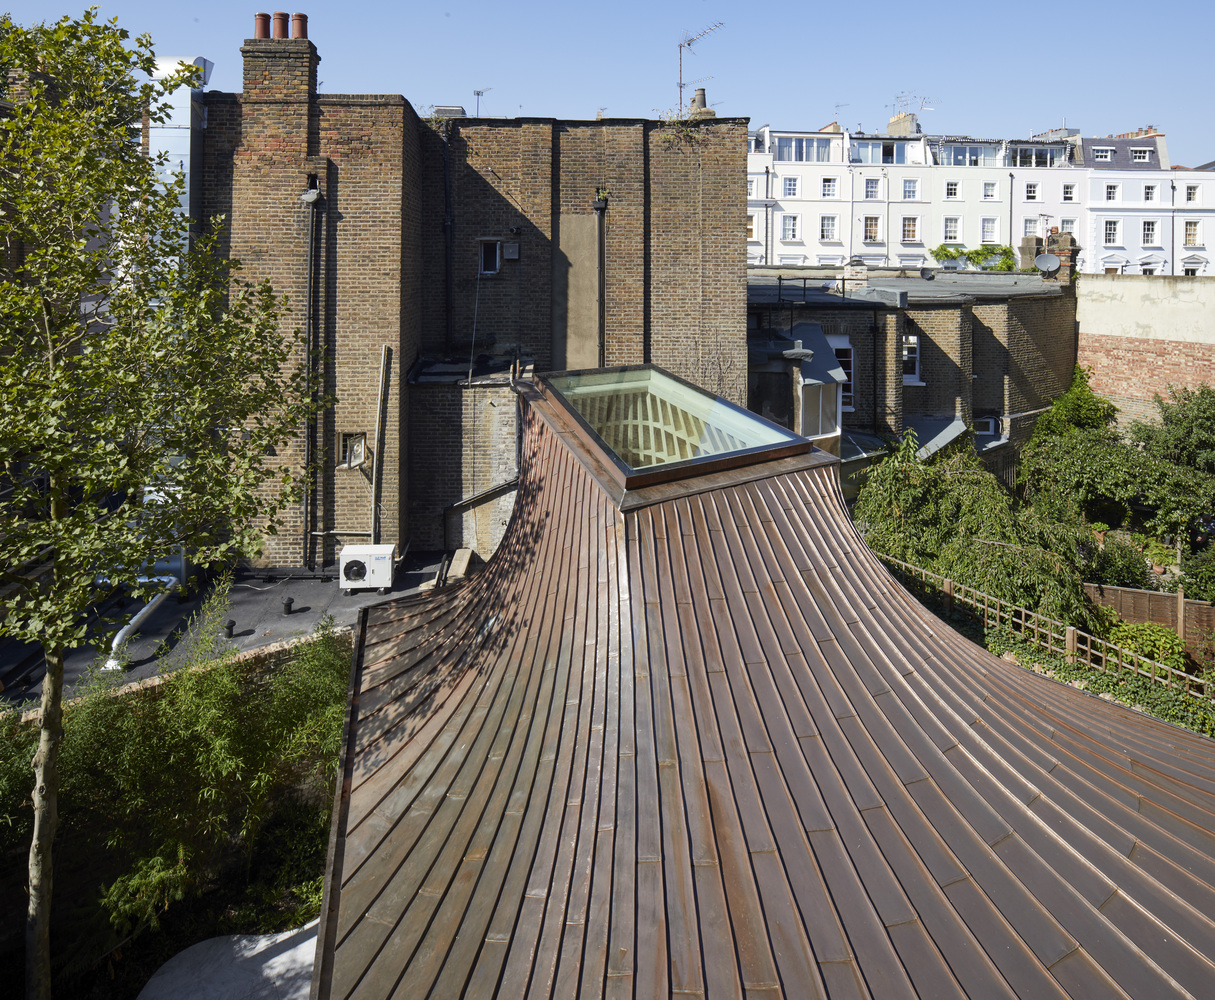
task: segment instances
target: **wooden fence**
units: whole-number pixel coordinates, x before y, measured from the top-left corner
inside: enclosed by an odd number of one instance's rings
[[[1085,589],[1090,599],[1096,603],[1111,608],[1125,621],[1133,623],[1150,623],[1170,628],[1185,642],[1187,651],[1196,658],[1215,631],[1215,606],[1210,602],[1186,599],[1182,590],[1175,594],[1085,583]]]
[[[1046,617],[910,564],[878,554],[903,582],[922,592],[930,587],[940,593],[946,615],[951,613],[956,602],[969,607],[986,628],[1003,625],[1048,652],[1063,655],[1071,662],[1084,664],[1094,669],[1113,674],[1135,674],[1198,698],[1206,699],[1215,693],[1209,690],[1204,678],[1147,658],[1058,621]]]

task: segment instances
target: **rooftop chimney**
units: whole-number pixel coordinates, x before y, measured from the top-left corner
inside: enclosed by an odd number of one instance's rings
[[[308,18],[306,14],[297,12],[292,15],[291,22],[291,37],[294,39],[308,39]]]
[[[270,14],[260,12],[255,14],[254,21],[254,30],[253,37],[256,39],[270,39]]]
[[[275,12],[273,15],[273,26],[272,37],[275,39],[286,39],[288,36],[287,32],[288,14],[285,12]]]
[[[695,89],[695,93],[691,107],[689,117],[693,119],[716,117],[716,112],[707,106],[705,92],[705,88],[701,87]]]

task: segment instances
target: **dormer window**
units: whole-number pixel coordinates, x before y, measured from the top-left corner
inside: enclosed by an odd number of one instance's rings
[[[1151,150],[1147,148],[1133,148],[1131,151],[1131,157],[1133,162],[1149,162],[1150,158]]]
[[[1112,161],[1114,149],[1106,147],[1094,147],[1093,154],[1094,161],[1101,162],[1108,162]]]

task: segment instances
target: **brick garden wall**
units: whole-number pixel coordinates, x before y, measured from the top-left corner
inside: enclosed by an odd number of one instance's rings
[[[1166,395],[1169,384],[1193,388],[1202,383],[1215,385],[1215,279],[1202,277],[1083,275],[1077,281],[1078,364],[1092,369],[1091,387],[1120,407],[1119,422],[1158,419],[1152,396]]]

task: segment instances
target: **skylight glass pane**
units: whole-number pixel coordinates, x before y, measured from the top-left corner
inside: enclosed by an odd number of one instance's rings
[[[680,462],[714,458],[802,441],[802,437],[651,367],[548,376],[547,381],[594,432],[608,450],[634,473]]]

